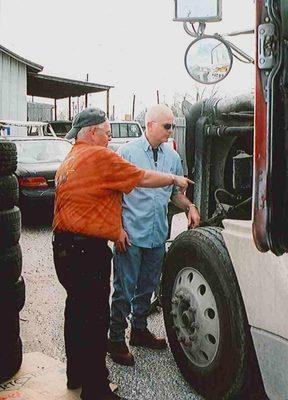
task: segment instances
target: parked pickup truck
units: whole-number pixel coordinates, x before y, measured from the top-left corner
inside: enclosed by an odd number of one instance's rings
[[[24,121],[4,120],[0,120],[0,136],[44,136],[57,137],[52,127],[49,123],[45,122],[33,121]]]
[[[109,148],[115,151],[117,151],[120,146],[125,144],[142,136],[144,132],[139,122],[135,121],[110,121],[111,127],[112,138],[108,145]],[[168,143],[172,148],[176,150],[176,143],[173,138],[169,138]]]
[[[131,141],[131,140],[135,139],[139,137],[144,133],[141,126],[138,122],[134,121],[110,121],[112,138],[108,146],[111,150],[117,151],[120,146]]]

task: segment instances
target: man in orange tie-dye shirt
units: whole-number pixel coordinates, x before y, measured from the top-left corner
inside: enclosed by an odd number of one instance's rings
[[[60,282],[67,291],[64,332],[67,361],[67,387],[72,390],[82,386],[81,399],[86,400],[116,400],[121,398],[110,390],[105,358],[107,349],[107,334],[109,326],[109,304],[111,261],[112,253],[107,244],[108,240],[116,241],[123,240],[123,231],[121,219],[121,202],[123,193],[128,193],[136,187],[162,187],[173,184],[179,186],[181,190],[185,190],[189,180],[180,176],[143,170],[126,161],[107,147],[108,143],[111,138],[110,123],[101,109],[89,108],[79,113],[74,119],[71,130],[65,137],[69,139],[76,139],[74,146],[61,165],[56,174],[55,208],[53,226],[53,248],[55,268]]]

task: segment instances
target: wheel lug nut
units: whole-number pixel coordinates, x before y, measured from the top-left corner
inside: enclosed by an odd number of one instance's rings
[[[183,300],[184,299],[184,295],[182,291],[180,291],[177,295],[178,299]]]

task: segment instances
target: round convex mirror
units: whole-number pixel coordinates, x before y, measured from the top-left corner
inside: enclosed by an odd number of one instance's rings
[[[206,36],[198,38],[190,44],[186,51],[185,58],[185,66],[190,76],[195,80],[203,84],[214,84],[224,79],[229,73],[231,69],[233,61],[232,51],[224,41],[212,36]]]

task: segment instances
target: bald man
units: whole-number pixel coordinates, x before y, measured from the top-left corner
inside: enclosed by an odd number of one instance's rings
[[[149,312],[151,297],[159,282],[165,249],[165,243],[168,233],[167,210],[169,198],[179,207],[187,212],[188,226],[192,228],[198,226],[200,218],[197,209],[182,192],[174,185],[158,189],[136,188],[127,195],[123,195],[122,212],[123,231],[115,245],[113,261],[114,269],[114,292],[112,297],[110,331],[108,351],[115,362],[124,365],[134,365],[134,358],[125,341],[125,330],[127,326],[127,318],[131,312],[131,328],[130,345],[147,347],[153,349],[165,349],[167,345],[165,339],[157,337],[147,329],[147,316]],[[121,147],[119,154],[126,160],[146,170],[152,170],[170,173],[174,175],[183,175],[182,165],[178,153],[166,144],[175,126],[173,113],[166,105],[156,105],[148,110],[145,117],[146,134],[142,137]]]

